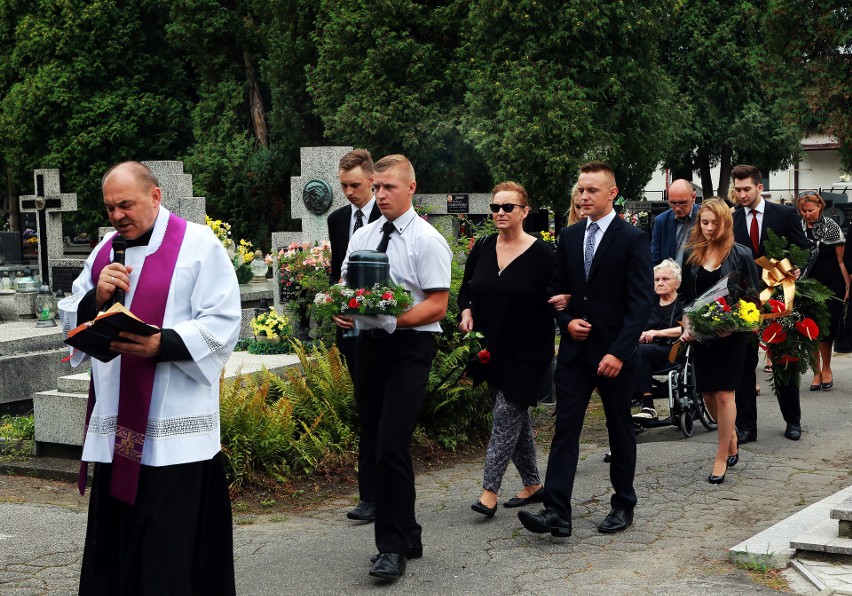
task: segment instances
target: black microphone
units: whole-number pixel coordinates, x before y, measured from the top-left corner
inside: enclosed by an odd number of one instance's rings
[[[123,265],[125,264],[125,254],[128,243],[126,239],[119,235],[118,235],[113,239],[112,246],[114,255],[113,262]],[[113,295],[115,302],[119,303],[123,305],[125,297],[125,290],[116,287]]]

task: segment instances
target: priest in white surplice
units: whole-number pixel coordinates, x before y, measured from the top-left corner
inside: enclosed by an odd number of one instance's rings
[[[241,306],[236,276],[226,251],[208,227],[186,222],[161,206],[161,189],[152,171],[139,162],[124,162],[107,171],[102,183],[105,209],[118,234],[109,234],[91,253],[69,296],[59,303],[65,330],[89,320],[114,302],[117,289],[125,292],[124,304],[138,317],[162,331],[149,337],[122,334],[128,341],[111,343],[111,349],[121,355],[107,363],[92,359],[92,376],[81,470],[89,462],[95,463],[80,587],[80,594],[235,594],[231,514],[223,458],[220,452],[219,375],[237,340],[240,328]],[[122,238],[127,242],[125,264],[116,261],[114,252]],[[89,358],[77,350],[70,361],[76,366]]]

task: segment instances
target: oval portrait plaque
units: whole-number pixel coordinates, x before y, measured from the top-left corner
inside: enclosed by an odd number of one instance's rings
[[[333,201],[333,195],[332,190],[328,183],[321,179],[313,179],[306,183],[303,189],[303,202],[308,211],[316,215],[322,215],[329,209]]]

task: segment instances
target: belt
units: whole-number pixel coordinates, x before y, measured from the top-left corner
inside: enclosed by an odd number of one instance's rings
[[[409,329],[404,329],[396,330],[393,334],[389,334],[385,329],[369,329],[367,330],[359,330],[359,336],[376,338],[406,336],[411,336],[416,334],[429,333],[431,332]]]

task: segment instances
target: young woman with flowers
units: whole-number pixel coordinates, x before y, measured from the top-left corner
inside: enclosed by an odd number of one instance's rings
[[[487,236],[475,243],[467,260],[458,299],[460,314],[459,329],[463,332],[481,331],[489,356],[480,365],[476,380],[485,379],[495,400],[492,433],[487,450],[482,495],[471,507],[475,511],[490,518],[496,513],[498,494],[509,460],[514,461],[525,487],[503,506],[516,507],[543,500],[543,492],[536,462],[535,444],[528,408],[537,402],[538,390],[554,356],[555,327],[549,304],[547,287],[554,265],[554,250],[547,244],[523,231],[523,222],[529,212],[527,191],[516,182],[503,182],[494,187],[490,207],[498,233]]]
[[[686,304],[690,303],[729,274],[735,272],[739,285],[756,292],[759,280],[758,271],[748,248],[735,243],[731,212],[724,200],[714,198],[704,201],[698,212],[698,224],[692,228],[684,258],[682,293]],[[746,332],[718,331],[715,339],[697,343],[694,349],[697,384],[710,413],[718,423],[718,445],[712,471],[707,481],[713,484],[720,484],[724,481],[727,468],[738,463],[738,444],[735,430],[736,408],[734,393],[740,379],[749,338]],[[697,336],[687,326],[681,338],[685,341],[693,341]]]

